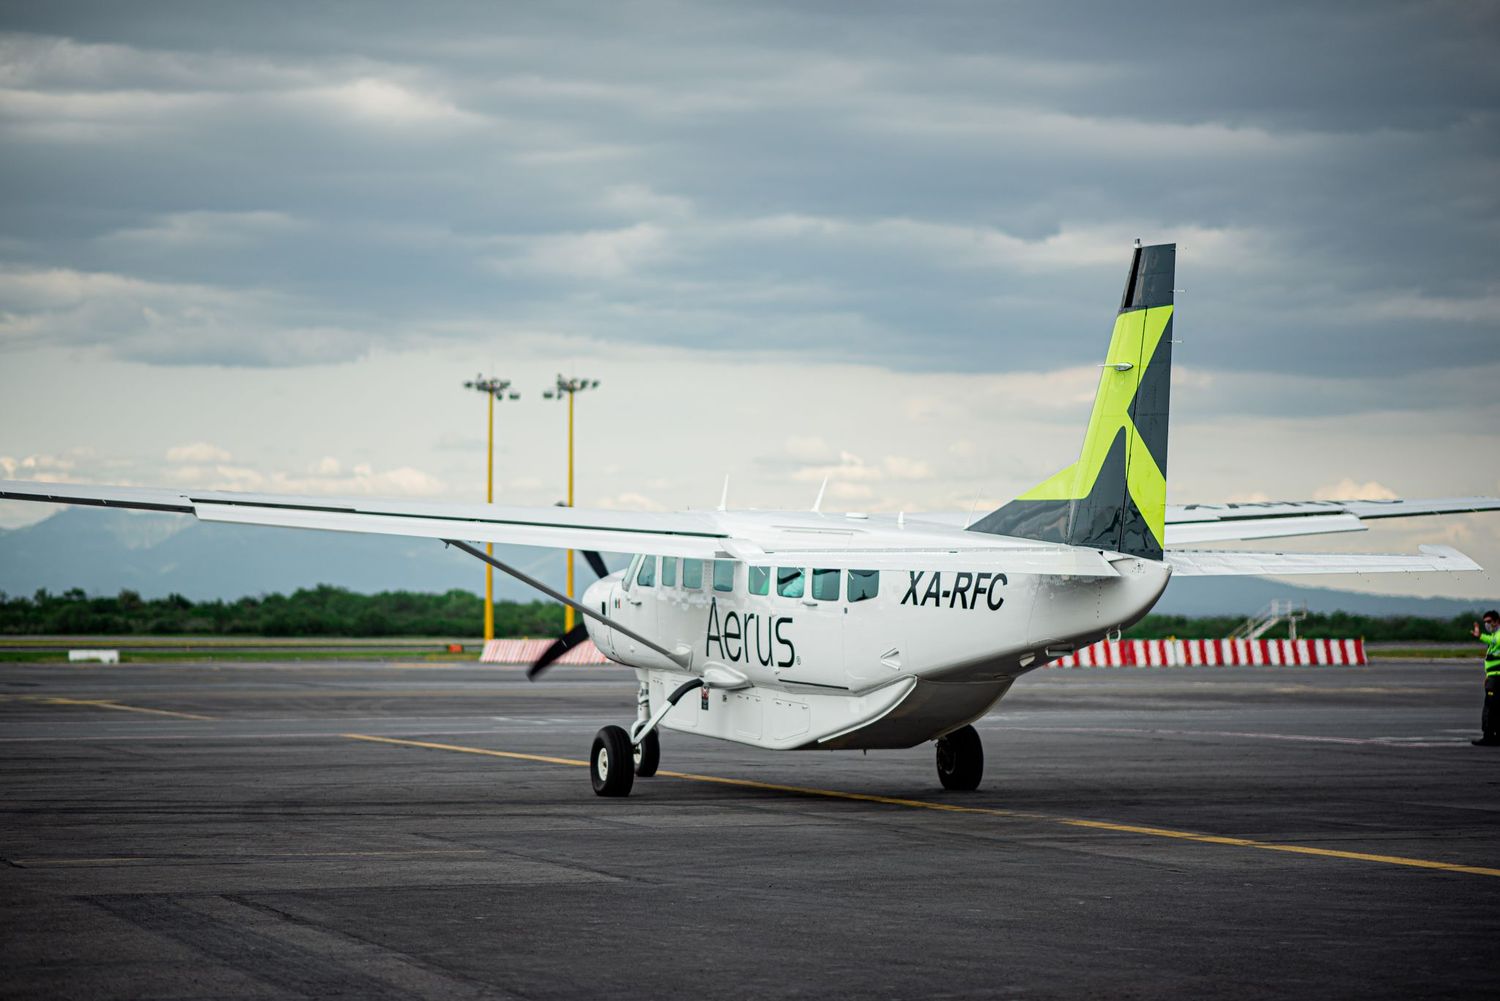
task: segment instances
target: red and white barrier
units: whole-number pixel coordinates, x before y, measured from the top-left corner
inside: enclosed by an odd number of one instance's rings
[[[529,664],[535,661],[554,640],[544,639],[497,639],[486,642],[479,660],[483,663],[514,664]],[[608,662],[590,640],[586,640],[562,655],[555,663],[567,665],[595,665]]]
[[[1363,665],[1368,664],[1363,639],[1313,639],[1309,640],[1141,640],[1102,641],[1049,663],[1047,667],[1121,667]],[[544,639],[498,639],[486,642],[480,658],[481,663],[528,664],[539,658],[553,640]],[[563,654],[555,663],[566,665],[597,665],[609,662],[589,639]]]
[[[1136,640],[1102,641],[1051,662],[1048,667],[1237,666],[1246,665],[1289,666],[1314,665],[1363,665],[1368,664],[1363,639],[1302,639],[1293,640]]]

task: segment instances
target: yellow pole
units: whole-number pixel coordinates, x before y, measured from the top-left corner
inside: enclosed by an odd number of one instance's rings
[[[568,396],[569,407],[568,412],[568,481],[567,502],[568,508],[574,506],[574,442],[573,425],[575,392],[569,391]],[[567,552],[566,593],[571,599],[574,595],[574,551],[570,548]],[[575,612],[572,606],[565,606],[565,631],[571,631],[574,627]]]
[[[484,639],[488,642],[494,638],[493,567],[486,563],[485,574]],[[494,393],[489,393],[488,398],[487,493],[486,498],[488,504],[493,504],[493,482],[494,420],[493,415]],[[493,557],[493,543],[486,543],[486,553]]]

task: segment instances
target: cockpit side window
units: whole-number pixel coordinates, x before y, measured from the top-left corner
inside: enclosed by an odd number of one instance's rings
[[[632,588],[640,564],[643,559],[642,555],[638,554],[633,556],[631,561],[623,577],[622,584],[622,589],[627,592]]]
[[[656,556],[644,556],[636,577],[637,584],[644,587],[651,587],[655,586],[656,566]]]

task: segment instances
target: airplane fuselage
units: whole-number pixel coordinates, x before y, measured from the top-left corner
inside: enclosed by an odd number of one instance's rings
[[[655,708],[682,681],[703,676],[707,687],[670,710],[662,726],[774,749],[907,747],[936,738],[977,718],[1004,695],[1016,677],[1139,619],[1161,595],[1171,571],[1159,562],[1126,556],[1110,557],[1117,577],[1063,577],[976,567],[968,570],[839,570],[781,560],[690,560],[644,554],[587,590],[582,602],[677,654],[673,660],[622,633],[591,622],[590,635],[606,657],[635,669]]]

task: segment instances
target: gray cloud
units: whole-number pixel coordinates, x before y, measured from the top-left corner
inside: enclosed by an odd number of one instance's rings
[[[1492,4],[1261,5],[1206,14],[1196,5],[866,5],[853,17],[845,5],[569,4],[520,9],[482,5],[230,5],[59,3],[8,10],[0,50],[1,351],[47,343],[102,346],[122,358],[152,362],[295,366],[358,358],[372,349],[524,332],[944,371],[1045,371],[1098,353],[1133,236],[1180,240],[1182,360],[1206,372],[1287,371],[1338,382],[1337,392],[1281,394],[1265,411],[1356,412],[1387,400],[1389,375],[1500,362],[1500,291],[1497,287],[1497,7]],[[1442,406],[1479,405],[1485,390],[1461,379]]]

